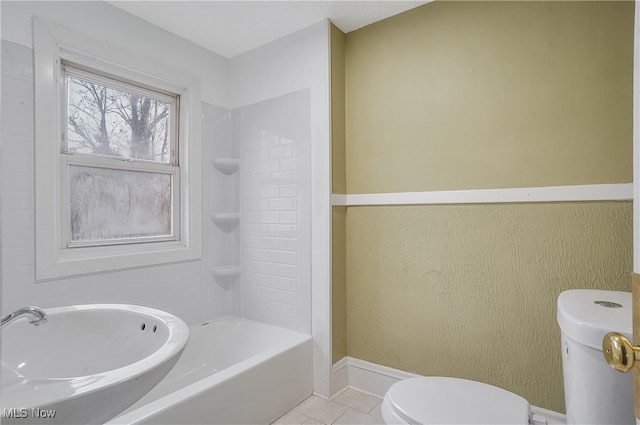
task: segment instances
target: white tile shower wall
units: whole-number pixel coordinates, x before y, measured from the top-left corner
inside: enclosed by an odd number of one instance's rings
[[[3,315],[25,305],[34,304],[44,308],[61,305],[93,303],[134,303],[162,309],[178,315],[190,324],[210,318],[213,313],[207,302],[207,281],[203,277],[200,262],[172,264],[36,283],[34,279],[34,165],[34,132],[33,53],[31,49],[2,39],[1,52],[2,115],[1,119],[2,157],[2,308]]]
[[[243,315],[248,318],[302,332],[308,329],[307,318],[304,312],[311,306],[308,299],[310,251],[309,202],[299,196],[310,192],[309,181],[310,108],[309,90],[301,90],[293,93],[245,107],[233,110],[234,135],[240,148],[240,200],[242,243],[242,283]]]
[[[324,20],[311,26],[229,60],[229,78],[230,108],[237,108],[267,100],[303,89],[308,89],[310,93],[310,140],[309,183],[302,185],[311,189],[297,193],[298,205],[309,205],[311,221],[308,244],[310,248],[309,264],[305,265],[299,254],[299,267],[308,267],[308,275],[312,277],[305,287],[302,280],[297,290],[301,291],[299,313],[306,316],[306,326],[300,331],[314,336],[314,391],[324,396],[330,396],[331,356],[331,246],[330,242],[331,228],[331,219],[330,84],[330,21]]]

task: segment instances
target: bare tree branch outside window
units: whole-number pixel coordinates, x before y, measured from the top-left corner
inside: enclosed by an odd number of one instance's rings
[[[113,88],[97,83],[70,76],[68,80],[69,93],[68,114],[68,151],[75,152],[147,160],[165,163],[170,161],[168,141],[170,128],[170,103]]]
[[[170,164],[171,103],[140,94],[134,90],[130,92],[68,74],[68,98],[67,151],[86,154]],[[170,173],[140,172],[85,166],[72,166],[70,175],[71,241],[104,240],[168,235],[172,233],[172,209],[173,183]]]

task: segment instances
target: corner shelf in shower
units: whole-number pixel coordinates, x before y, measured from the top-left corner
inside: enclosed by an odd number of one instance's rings
[[[212,220],[216,223],[228,224],[227,223],[233,224],[237,224],[239,221],[240,214],[238,213],[213,213],[215,214],[211,214]]]
[[[229,158],[215,158],[211,160],[214,167],[219,171],[224,174],[230,175],[238,171],[239,167],[239,159]]]
[[[211,271],[212,275],[217,278],[226,277],[235,277],[239,276],[240,272],[240,266],[231,265],[229,266],[217,266],[212,268]]]
[[[240,217],[240,213],[215,213],[211,214],[211,218],[214,223],[222,230],[227,232],[231,231],[235,229],[239,223]]]

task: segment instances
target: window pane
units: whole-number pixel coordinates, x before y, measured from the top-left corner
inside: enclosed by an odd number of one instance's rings
[[[172,175],[166,174],[108,169],[79,166],[70,166],[71,230],[71,241],[99,241],[141,237],[172,236],[171,220],[172,216]]]
[[[171,103],[142,95],[134,90],[128,91],[111,87],[92,81],[88,81],[74,75],[67,75],[68,90],[67,151],[153,161],[165,163],[170,163],[170,125]]]

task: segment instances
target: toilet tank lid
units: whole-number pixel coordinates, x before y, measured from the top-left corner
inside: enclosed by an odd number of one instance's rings
[[[557,319],[562,332],[575,341],[599,350],[602,346],[603,337],[609,332],[619,332],[630,338],[632,337],[632,296],[630,292],[595,290],[577,289],[562,292],[558,298],[557,305]]]

